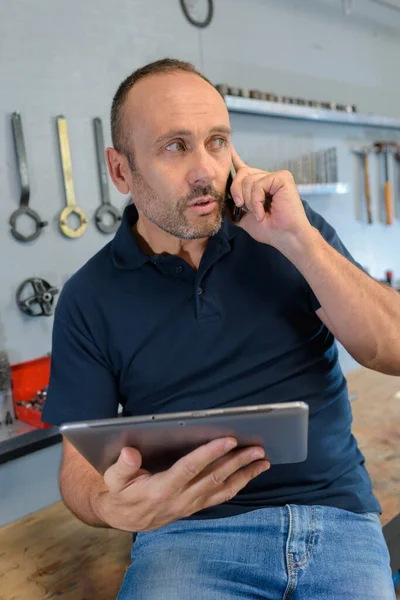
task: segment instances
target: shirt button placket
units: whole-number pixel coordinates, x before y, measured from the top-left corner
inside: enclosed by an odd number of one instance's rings
[[[204,289],[200,285],[196,287],[195,293],[195,302],[197,319],[200,319],[203,312],[203,303],[201,299],[204,293]]]

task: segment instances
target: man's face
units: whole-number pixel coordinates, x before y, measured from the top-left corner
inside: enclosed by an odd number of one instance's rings
[[[137,83],[128,96],[124,109],[124,117],[129,133],[129,145],[135,169],[131,173],[132,198],[139,212],[163,230],[178,238],[191,239],[210,237],[220,229],[224,205],[225,189],[231,163],[229,115],[225,105],[219,93],[205,81],[193,74],[183,72],[150,76]]]

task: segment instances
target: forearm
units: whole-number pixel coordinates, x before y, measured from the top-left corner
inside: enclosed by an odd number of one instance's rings
[[[284,254],[302,274],[315,294],[321,306],[320,316],[327,326],[353,357],[361,364],[375,370],[394,375],[400,375],[400,294],[389,288],[378,283],[358,268],[328,244],[317,230],[313,228],[302,237],[292,240],[281,248]]]
[[[68,464],[63,463],[60,473],[60,489],[63,500],[66,505],[77,518],[90,526],[106,528],[110,526],[100,517],[100,506],[102,498],[108,493],[103,477],[88,463],[77,453],[68,459]]]

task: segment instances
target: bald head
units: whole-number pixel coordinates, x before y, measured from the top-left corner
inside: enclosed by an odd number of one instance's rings
[[[141,67],[128,76],[120,85],[113,99],[111,111],[111,132],[114,148],[125,154],[128,150],[129,135],[124,117],[124,108],[125,102],[132,88],[140,81],[150,76],[162,74],[175,73],[179,72],[195,74],[213,87],[210,81],[203,75],[197,71],[192,63],[169,58],[164,58]]]
[[[229,116],[224,101],[215,88],[196,74],[180,72],[148,76],[140,81],[132,88],[127,96],[122,110],[124,127],[124,148],[127,156],[131,156],[145,146],[155,148],[163,141],[167,141],[170,136],[194,134],[209,123],[209,130],[219,127],[229,132]]]

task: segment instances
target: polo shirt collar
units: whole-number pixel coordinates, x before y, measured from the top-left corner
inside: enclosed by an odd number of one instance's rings
[[[114,265],[118,268],[125,269],[138,269],[152,258],[142,251],[133,233],[132,229],[138,218],[138,213],[134,204],[132,203],[125,208],[120,226],[117,231],[114,238],[111,243],[111,248]],[[235,225],[225,216],[220,231],[212,238],[221,243],[228,246],[230,241],[242,230]]]

